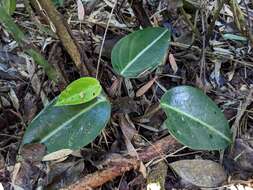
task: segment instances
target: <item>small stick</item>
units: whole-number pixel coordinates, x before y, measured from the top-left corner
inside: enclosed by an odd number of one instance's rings
[[[131,157],[127,156],[118,155],[116,158],[111,158],[107,159],[104,163],[106,163],[107,167],[91,174],[89,174],[83,177],[79,180],[73,184],[63,189],[66,190],[90,190],[90,189],[99,187],[108,182],[119,176],[123,175],[124,173],[133,169],[135,170],[139,168],[140,164],[140,161],[136,158]],[[162,156],[164,154],[169,151],[169,152],[173,152],[177,150],[178,148],[182,146],[179,142],[178,142],[171,136],[167,136],[159,140],[152,145],[145,148],[139,152],[138,153],[139,159],[144,162],[147,162],[154,159],[154,158]]]
[[[37,1],[43,10],[44,9],[46,13],[55,27],[56,28],[56,32],[64,46],[68,52],[75,64],[79,71],[81,75],[88,76],[89,72],[86,66],[83,62],[83,57],[81,53],[81,50],[79,46],[72,37],[71,32],[61,15],[56,9],[53,4],[51,0],[37,0]]]

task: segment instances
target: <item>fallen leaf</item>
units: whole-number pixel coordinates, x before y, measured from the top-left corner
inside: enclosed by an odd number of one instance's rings
[[[121,115],[120,118],[120,124],[121,130],[124,136],[125,143],[128,151],[128,154],[133,157],[139,158],[138,154],[136,150],[132,144],[131,141],[134,136],[134,133],[138,134],[136,130],[132,127],[125,117],[126,116]],[[143,177],[146,178],[147,174],[145,164],[144,166],[143,162],[140,162],[139,172],[142,173]]]
[[[169,56],[169,60],[171,67],[173,69],[174,75],[178,70],[178,68],[174,55],[170,53]]]
[[[224,170],[221,165],[213,161],[207,160],[200,160],[196,159],[194,160],[182,160],[171,163],[170,165],[175,172],[184,180],[196,186],[201,187],[216,187],[222,184],[227,178],[227,176]]]
[[[46,153],[46,149],[45,145],[38,143],[34,143],[32,144],[26,144],[23,146],[22,147],[20,151],[20,154],[23,160],[26,160],[32,162],[40,162],[45,154]]]
[[[61,149],[61,150],[53,152],[44,156],[42,160],[43,161],[49,161],[62,159],[69,155],[74,151],[70,149]]]
[[[24,104],[23,102],[24,106],[24,116],[23,116],[25,121],[29,123],[30,123],[36,114],[37,113],[37,109],[38,109],[36,101],[36,97],[29,93],[27,93],[24,99]]]
[[[15,109],[18,110],[20,106],[19,101],[19,99],[18,99],[16,94],[14,90],[11,88],[9,94],[9,96]]]
[[[232,156],[234,160],[235,160],[239,167],[239,170],[244,170],[249,172],[253,172],[253,149],[250,144],[247,140],[240,139],[236,139],[235,144],[234,142],[234,147],[232,151]]]
[[[136,97],[139,97],[145,94],[152,86],[157,78],[157,76],[155,77],[146,84],[139,89],[136,93]]]
[[[85,13],[83,4],[81,0],[77,0],[77,5],[78,11],[77,9],[78,13],[78,17],[79,21],[82,21],[84,18]]]

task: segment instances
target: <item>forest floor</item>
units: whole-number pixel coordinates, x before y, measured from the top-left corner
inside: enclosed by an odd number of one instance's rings
[[[82,74],[75,64],[55,29],[53,18],[45,11],[27,8],[27,0],[18,0],[12,17],[17,25],[23,30],[30,45],[34,45],[48,61],[62,73],[61,82],[57,83],[49,79],[42,68],[35,63],[23,50],[12,37],[4,25],[0,25],[0,188],[9,189],[96,189],[109,190],[116,189],[123,190],[152,189],[199,189],[203,188],[216,189],[253,189],[253,58],[252,54],[253,16],[253,1],[247,0],[204,0],[147,0],[143,1],[111,0],[65,0],[57,9],[64,19],[73,39],[80,47],[84,63],[88,68],[90,76],[96,75],[112,104],[111,120],[101,134],[90,144],[66,157],[49,162],[33,162],[17,161],[20,144],[26,128],[40,111],[72,81],[79,78]],[[199,88],[217,104],[227,119],[235,137],[233,146],[223,151],[213,151],[193,150],[182,145],[170,136],[168,130],[164,128],[165,114],[158,106],[161,97],[166,89],[181,85],[189,85]],[[171,42],[167,57],[159,69],[143,77],[134,79],[123,79],[114,72],[111,63],[111,50],[119,39],[136,30],[151,26],[161,26],[171,29]],[[30,156],[35,156],[40,153],[40,147],[35,146],[33,151]],[[171,164],[179,162],[180,166],[176,171]],[[210,163],[209,170],[204,168]],[[129,146],[133,148],[131,153]]]

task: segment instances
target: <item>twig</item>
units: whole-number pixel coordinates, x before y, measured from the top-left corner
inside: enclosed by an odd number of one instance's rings
[[[89,72],[85,64],[83,63],[83,59],[79,45],[76,43],[71,34],[71,32],[61,15],[56,9],[53,4],[51,0],[37,0],[37,1],[43,10],[44,9],[50,20],[53,24],[56,29],[56,32],[63,44],[69,54],[74,62],[79,71],[81,75],[84,75],[88,76]]]
[[[35,24],[38,29],[38,31],[39,33],[49,35],[53,37],[53,38],[57,38],[57,37],[50,29],[45,27],[37,20],[35,16],[34,11],[33,11],[31,6],[29,0],[24,0],[24,4],[27,12],[28,12],[30,18]]]
[[[238,4],[237,0],[228,0],[228,4],[229,4],[233,13],[234,19],[236,26],[243,36],[244,36],[248,37],[250,42],[251,42],[252,45],[253,43],[253,36],[245,20],[245,18],[241,9]]]
[[[201,56],[200,65],[201,63],[200,72],[200,78],[202,83],[205,84],[206,80],[206,25],[205,18],[204,14],[205,14],[203,10],[204,10],[206,9],[202,9],[200,12],[201,16],[202,30],[202,45]],[[206,91],[205,86],[207,85],[203,85],[204,89],[205,93]],[[204,3],[203,4],[204,6]]]
[[[227,59],[236,63],[240,63],[239,64],[253,68],[253,67],[252,63],[238,60],[239,59],[234,59],[232,55],[231,56],[217,53],[215,52],[213,52],[206,50],[206,54],[209,56],[215,56]],[[178,42],[170,42],[170,45],[175,47],[179,47],[179,48],[195,50],[199,53],[201,53],[201,49],[199,47],[186,44]]]
[[[253,88],[251,88],[247,97],[244,103],[240,104],[239,107],[236,117],[235,121],[231,128],[231,130],[233,134],[233,142],[234,142],[237,135],[237,133],[241,119],[245,112],[247,108],[252,102],[253,100],[252,101],[253,95]]]
[[[111,11],[106,27],[102,42],[99,53],[99,56],[97,65],[96,78],[98,78],[98,76],[100,64],[102,53],[105,41],[105,40],[109,26],[109,24],[110,24],[113,13],[114,10],[117,4],[117,0],[115,0],[114,4],[111,10]]]
[[[138,159],[126,156],[119,155],[115,157],[107,159],[104,163],[106,163],[107,167],[102,170],[93,173],[85,176],[78,181],[64,189],[73,190],[87,190],[89,189],[98,187],[109,181],[113,180],[115,178],[122,175],[124,173],[133,169],[138,169],[140,165],[140,161],[139,162]],[[138,153],[139,157],[139,159],[144,162],[148,162],[154,158],[159,156],[169,151],[169,152],[173,152],[178,149],[182,145],[170,136],[167,136],[158,141],[151,146],[148,147],[142,150]]]
[[[197,36],[199,36],[200,35],[198,30],[197,29],[191,21],[188,16],[183,7],[180,7],[180,11],[183,16],[190,27],[193,33]]]

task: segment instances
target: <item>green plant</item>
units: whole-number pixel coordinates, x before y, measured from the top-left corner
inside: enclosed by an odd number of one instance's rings
[[[232,138],[228,123],[222,112],[212,100],[198,89],[188,86],[180,86],[171,89],[164,94],[161,100],[161,106],[167,116],[165,123],[170,133],[179,141],[183,144],[194,149],[213,150],[225,149],[231,142],[231,137]],[[115,46],[112,52],[112,65],[116,72],[124,77],[129,78],[137,77],[144,72],[148,70],[152,71],[161,63],[166,54],[170,38],[170,32],[166,28],[149,28],[132,33],[118,42]]]
[[[102,88],[99,82],[99,81],[94,78],[90,77],[84,77],[77,80],[76,80],[69,85],[68,86],[59,96],[55,105],[55,106],[72,105],[76,105],[88,102],[95,98],[96,97],[101,93]]]
[[[37,51],[35,47],[33,47],[23,32],[16,24],[8,13],[6,9],[3,5],[0,4],[0,22],[4,25],[6,29],[13,37],[16,42],[22,47],[24,51],[32,57],[36,63],[40,65],[45,71],[47,75],[51,80],[56,81],[58,80],[58,77],[59,75],[53,66],[48,63],[41,54]]]
[[[101,93],[101,87],[98,81],[94,78],[88,77],[84,77],[73,82],[56,98],[38,114],[27,128],[23,139],[22,144],[37,142],[45,144],[47,148],[47,152],[49,153],[63,149],[72,149],[74,150],[79,149],[94,140],[110,119],[111,106],[103,93]]]
[[[211,99],[198,89],[188,86],[179,86],[171,89],[164,94],[161,100],[160,104],[167,116],[165,123],[171,134],[179,141],[183,144],[193,149],[213,150],[222,149],[226,148],[231,142],[231,137],[232,138],[227,119],[225,118],[223,114],[217,106]]]
[[[0,3],[0,4],[5,10],[9,15],[12,15],[14,12],[16,8],[16,0],[1,0]]]
[[[112,56],[111,54],[113,69],[120,75],[126,78],[136,78],[145,73],[153,71],[157,66],[161,63],[165,56],[169,46],[170,35],[170,31],[165,28],[158,27],[154,28],[145,28],[147,29],[137,31],[121,39],[115,46],[112,51]]]
[[[57,6],[62,6],[64,2],[64,0],[52,0],[56,7]]]
[[[84,77],[73,82],[55,99],[46,107],[37,116],[28,127],[25,133],[22,144],[37,142],[46,144],[48,153],[63,149],[79,149],[92,141],[106,125],[110,118],[111,108],[109,101],[106,98],[98,81],[94,78],[88,77]],[[171,89],[165,93],[161,99],[161,107],[165,112],[167,116],[165,123],[171,134],[179,141],[183,144],[194,149],[211,150],[218,150],[226,148],[231,142],[231,134],[228,123],[223,114],[214,102],[207,96],[198,89],[188,86],[180,86]],[[119,41],[115,46],[112,52],[112,64],[116,72],[127,78],[137,77],[141,74],[148,70],[152,71],[161,63],[166,55],[169,46],[170,34],[169,30],[165,28],[148,28],[133,33]]]

